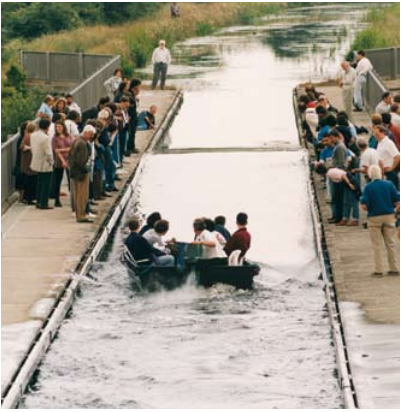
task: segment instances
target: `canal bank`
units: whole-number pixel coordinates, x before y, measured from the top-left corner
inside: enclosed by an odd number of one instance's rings
[[[136,140],[139,153],[125,159],[119,187],[120,191],[99,204],[98,213],[94,223],[90,225],[78,225],[71,214],[68,195],[62,198],[63,208],[45,212],[16,203],[2,218],[2,400],[6,394],[12,400],[7,404],[11,406],[21,393],[41,356],[55,335],[57,327],[70,307],[82,277],[99,254],[130,196],[135,184],[134,178],[144,152],[150,151],[168,129],[182,101],[182,93],[174,91],[156,92],[142,91],[140,102],[142,110],[155,103],[159,108],[156,119],[159,126],[155,131],[139,132]],[[10,389],[16,392],[12,396],[8,393]],[[16,378],[19,384],[11,386]],[[38,345],[42,341],[42,349],[37,349]],[[66,185],[63,191],[68,192]]]
[[[400,346],[400,286],[399,277],[389,276],[379,279],[369,276],[373,271],[373,257],[368,229],[363,228],[366,221],[366,212],[360,209],[360,225],[356,227],[340,227],[327,223],[331,214],[322,177],[312,172],[311,177],[321,220],[320,224],[326,250],[328,255],[329,265],[340,309],[349,361],[360,408],[399,408],[400,400],[399,386],[400,382],[399,356]],[[316,86],[317,89],[325,94],[333,106],[341,110],[342,106],[341,91],[334,83]],[[370,116],[365,112],[354,113],[355,124],[371,130]],[[295,90],[298,96],[304,93],[304,87],[300,86]],[[309,146],[310,158],[314,159],[314,150]]]

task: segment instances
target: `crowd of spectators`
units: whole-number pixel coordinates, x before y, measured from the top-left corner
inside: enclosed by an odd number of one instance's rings
[[[62,180],[66,179],[70,193],[70,205],[77,221],[84,223],[92,222],[97,212],[93,208],[99,201],[111,196],[111,192],[119,191],[115,183],[121,179],[124,158],[138,152],[135,142],[136,131],[155,129],[155,116],[157,108],[154,104],[146,111],[138,114],[138,108],[141,80],[136,78],[130,79],[123,77],[121,69],[117,69],[112,77],[105,82],[107,96],[101,98],[95,106],[82,111],[70,94],[58,97],[46,96],[38,111],[35,121],[23,123],[20,128],[20,134],[17,144],[17,154],[15,171],[16,181],[16,188],[19,192],[19,201],[28,205],[35,205],[39,209],[52,209],[48,199],[54,199],[54,207],[63,207],[61,199],[66,193],[62,192]]]
[[[329,223],[339,226],[360,226],[360,203],[362,203],[362,209],[367,211],[368,222],[374,253],[376,275],[382,275],[383,271],[380,253],[381,246],[378,234],[378,226],[384,235],[391,274],[399,273],[394,264],[395,246],[395,227],[397,223],[399,237],[399,184],[400,154],[399,95],[392,96],[390,92],[385,92],[371,117],[371,128],[367,128],[357,125],[353,119],[353,114],[362,110],[360,100],[355,102],[353,88],[361,85],[361,80],[347,61],[341,64],[342,72],[339,77],[339,86],[343,88],[343,106],[340,110],[334,107],[324,93],[317,91],[312,84],[305,85],[305,93],[298,97],[298,107],[302,118],[303,136],[314,152],[315,160],[311,166],[316,173],[322,175],[326,191],[326,198],[331,208]],[[384,220],[377,217],[384,210],[392,216],[386,216]],[[376,182],[382,179],[384,186]],[[380,207],[384,202],[387,207]],[[393,237],[389,234],[393,231]]]

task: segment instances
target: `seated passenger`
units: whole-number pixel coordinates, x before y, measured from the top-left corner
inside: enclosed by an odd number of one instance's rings
[[[165,220],[160,220],[155,223],[153,228],[147,231],[143,236],[152,246],[160,250],[168,255],[171,254],[171,250],[167,246],[162,237],[166,235],[169,229],[169,222]]]
[[[161,214],[158,212],[153,212],[153,213],[149,215],[146,221],[146,225],[144,225],[141,229],[139,233],[140,235],[144,235],[147,231],[153,228],[155,223],[160,220],[162,219]]]
[[[173,256],[167,255],[163,252],[155,248],[142,236],[138,233],[140,225],[138,220],[134,219],[129,222],[129,228],[131,232],[125,241],[125,245],[128,249],[133,257],[136,261],[149,260],[149,264],[150,263],[156,266],[165,267],[170,267],[174,266],[175,261]]]
[[[206,229],[206,224],[204,219],[196,219],[193,224],[195,235],[195,241],[191,244],[198,245],[202,245],[202,259],[211,259],[215,258],[224,257],[219,251],[217,247],[218,243],[217,239],[211,232]]]
[[[153,105],[152,105],[149,110],[150,111],[143,111],[138,115],[137,122],[137,130],[139,131],[143,131],[153,129],[155,129],[155,115],[157,111],[157,106]]]
[[[220,254],[223,258],[225,256],[222,250],[222,248],[226,243],[226,241],[223,235],[217,231],[216,232],[215,226],[216,226],[213,220],[206,218],[205,217],[206,230],[207,230],[212,233],[212,234],[218,242],[216,246],[218,250],[219,256]]]
[[[215,230],[221,234],[222,234],[226,241],[227,241],[230,239],[231,235],[229,231],[225,228],[226,218],[223,216],[218,216],[214,219],[215,225]]]
[[[251,244],[251,236],[247,229],[248,218],[247,214],[243,213],[239,213],[236,218],[236,222],[238,229],[231,237],[225,246],[224,250],[229,257],[233,251],[238,250],[242,251],[240,257],[244,257],[246,253],[249,249]]]

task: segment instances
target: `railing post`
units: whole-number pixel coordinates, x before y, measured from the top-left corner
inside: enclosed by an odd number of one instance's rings
[[[50,54],[49,52],[46,52],[46,82],[49,83],[50,83],[51,79],[51,75]]]
[[[85,78],[84,73],[83,53],[82,52],[78,54],[78,68],[79,80],[81,83],[84,79]]]

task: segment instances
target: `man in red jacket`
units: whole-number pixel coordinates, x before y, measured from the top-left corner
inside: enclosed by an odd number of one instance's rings
[[[237,250],[241,250],[241,254],[240,257],[243,257],[249,249],[251,244],[251,235],[247,230],[248,218],[247,214],[243,213],[239,213],[236,218],[236,221],[238,229],[231,237],[229,241],[225,244],[224,250],[228,257],[233,251]]]

